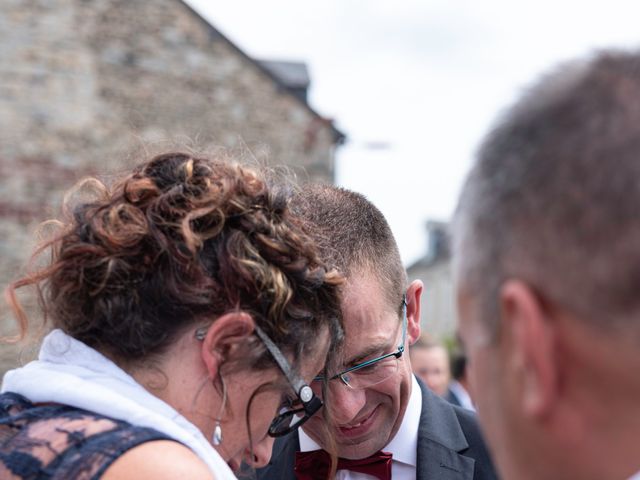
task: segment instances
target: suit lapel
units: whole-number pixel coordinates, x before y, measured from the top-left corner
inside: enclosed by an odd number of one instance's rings
[[[474,474],[474,459],[459,454],[469,446],[452,406],[445,401],[436,396],[418,380],[422,393],[422,408],[418,433],[417,470],[417,480],[453,480],[472,479]]]

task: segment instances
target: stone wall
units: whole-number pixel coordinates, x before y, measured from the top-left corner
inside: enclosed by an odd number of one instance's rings
[[[274,78],[234,46],[180,0],[3,0],[0,4],[0,287],[19,274],[33,243],[35,226],[58,211],[63,192],[86,174],[118,172],[148,153],[177,145],[202,150],[220,146],[232,148],[239,156],[261,163],[289,165],[301,178],[332,182],[335,133],[330,123],[288,92]],[[6,325],[8,312],[2,303],[0,318]]]

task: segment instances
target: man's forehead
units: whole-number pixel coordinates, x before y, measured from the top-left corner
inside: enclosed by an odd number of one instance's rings
[[[370,270],[364,269],[350,275],[347,279],[342,291],[342,300],[341,304],[345,327],[352,323],[369,319],[383,319],[396,312],[401,300],[399,297],[397,305],[390,305],[386,293],[384,286],[377,276],[373,274]]]
[[[369,275],[365,273],[350,276],[344,287],[342,302],[343,323],[345,331],[344,358],[348,360],[377,347],[384,348],[396,342],[396,336],[400,324],[396,306],[389,305],[379,280],[373,275]]]
[[[425,348],[414,348],[410,349],[410,354],[412,358],[417,357],[426,359],[443,360],[448,360],[448,353],[445,347],[440,345],[436,345],[431,347]]]

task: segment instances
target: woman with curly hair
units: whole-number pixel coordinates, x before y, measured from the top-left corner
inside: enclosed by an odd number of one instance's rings
[[[59,233],[41,246],[35,255],[51,250],[49,264],[12,283],[5,292],[24,336],[30,324],[15,292],[24,287],[36,288],[47,324],[54,328],[44,339],[38,359],[5,375],[0,398],[0,477],[49,479],[230,478],[243,461],[255,467],[263,466],[270,458],[272,438],[297,428],[323,405],[307,385],[324,366],[328,354],[341,342],[337,290],[342,278],[319,261],[314,244],[288,209],[288,191],[273,187],[257,170],[220,160],[169,152],[146,162],[109,188],[95,180],[89,182],[97,191],[97,197],[68,209]]]

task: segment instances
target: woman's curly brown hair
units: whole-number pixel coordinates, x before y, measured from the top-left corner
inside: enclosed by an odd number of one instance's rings
[[[11,284],[7,290],[7,297],[19,321],[22,337],[28,328],[27,317],[17,298],[16,289],[27,286],[36,286],[46,319],[48,315],[54,326],[86,344],[125,362],[136,361],[162,352],[181,331],[207,319],[212,320],[227,312],[239,310],[249,313],[274,342],[298,358],[304,350],[312,350],[320,332],[328,327],[335,345],[340,338],[338,286],[343,280],[335,271],[329,271],[318,258],[315,246],[288,208],[290,189],[272,186],[258,170],[219,159],[200,158],[184,153],[167,153],[155,157],[109,188],[101,184],[101,198],[76,206],[67,216],[61,233],[41,246],[39,252],[52,249],[52,260],[49,265]],[[259,365],[265,352],[256,340],[252,364]]]

